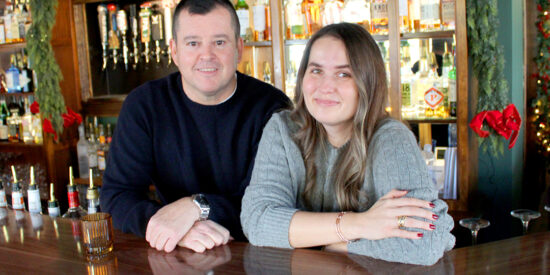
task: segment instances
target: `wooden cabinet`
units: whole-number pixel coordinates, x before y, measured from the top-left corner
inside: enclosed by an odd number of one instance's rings
[[[469,104],[468,73],[468,61],[466,27],[466,0],[455,0],[455,30],[401,33],[399,26],[399,3],[406,3],[411,1],[387,1],[388,29],[386,34],[373,36],[377,41],[388,45],[386,54],[388,61],[389,90],[388,95],[390,104],[388,109],[393,117],[401,119],[402,108],[401,95],[401,83],[402,77],[400,71],[401,55],[401,41],[424,40],[432,39],[446,41],[456,41],[456,70],[457,112],[456,117],[441,119],[429,119],[423,118],[407,120],[418,130],[421,142],[431,142],[431,128],[435,125],[457,123],[458,157],[458,199],[447,201],[453,211],[463,212],[468,210],[468,195],[477,178],[477,145],[468,128],[468,117],[475,109],[475,104]],[[287,40],[284,9],[285,0],[270,0],[269,5],[271,18],[271,41],[246,42],[241,62],[238,67],[239,71],[248,73],[261,80],[270,79],[273,85],[291,95],[291,86],[287,89],[288,72],[294,70],[292,63],[298,69],[300,61],[300,57],[291,53],[290,47],[304,47],[308,40]],[[80,84],[83,102],[83,112],[89,115],[98,115],[113,116],[117,113],[125,96],[99,97],[95,95],[104,93],[96,91],[91,79],[108,73],[93,68],[93,56],[97,57],[97,40],[98,34],[89,31],[97,29],[97,4],[116,3],[112,1],[94,0],[75,0],[73,7],[75,21],[77,50],[80,72]],[[169,68],[156,75],[166,75],[174,70]],[[137,0],[129,2],[140,4],[144,2]],[[251,8],[254,1],[247,1]],[[131,74],[121,74],[127,78]],[[264,78],[267,71],[270,77]],[[140,78],[141,83],[147,79]]]

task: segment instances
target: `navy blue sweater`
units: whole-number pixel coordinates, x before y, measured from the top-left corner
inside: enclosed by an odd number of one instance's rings
[[[235,239],[244,240],[239,219],[242,195],[249,182],[256,152],[263,128],[274,111],[288,106],[289,100],[283,93],[272,86],[238,72],[236,93],[227,101],[218,105],[208,106],[198,104],[190,100],[183,91],[180,73],[174,73],[164,78],[146,83],[130,93],[122,106],[111,145],[100,197],[102,210],[111,213],[115,227],[125,232],[130,232],[144,237],[148,220],[164,205],[171,203],[183,197],[198,193],[204,193],[211,207],[210,219],[226,227]],[[149,199],[147,194],[150,183],[155,185],[160,203]]]

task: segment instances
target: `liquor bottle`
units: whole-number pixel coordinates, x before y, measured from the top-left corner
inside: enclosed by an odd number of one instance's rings
[[[6,101],[4,96],[3,95],[0,99],[0,119],[1,124],[6,125],[7,121],[8,116],[9,118],[9,113],[8,108],[6,104]]]
[[[323,26],[329,25],[331,24],[340,23],[343,21],[342,17],[343,3],[337,0],[329,0],[324,2],[322,17],[322,22]]]
[[[440,23],[439,4],[439,0],[421,0],[421,4],[420,6],[421,12],[421,16],[420,27],[421,31],[431,31],[440,29]]]
[[[73,179],[72,166],[70,166],[69,169],[69,185],[67,185],[68,194],[69,208],[67,212],[61,217],[66,218],[71,218],[78,219],[83,216],[87,214],[86,210],[85,210],[80,206],[78,193],[77,186],[74,184]]]
[[[10,112],[11,116],[7,119],[8,129],[8,140],[11,142],[18,142],[20,141],[21,133],[21,123],[22,121],[20,116],[19,115],[19,111],[18,107],[13,107],[13,104],[11,109],[10,107]]]
[[[238,0],[238,1],[235,6],[235,9],[239,20],[240,26],[240,35],[242,39],[246,42],[247,42],[251,40],[250,33],[251,33],[250,29],[249,20],[250,14],[249,7],[245,0]]]
[[[28,59],[27,55],[23,55],[22,58],[21,66],[20,70],[19,81],[21,88],[22,92],[33,92],[34,90],[34,85],[32,77],[32,71],[29,69],[28,64]]]
[[[244,64],[245,69],[244,70],[244,74],[249,75],[247,76],[252,76],[253,78],[253,76],[250,63],[249,61],[245,61]]]
[[[28,103],[28,99],[26,96],[24,99],[24,106],[25,112],[23,116],[21,118],[21,138],[23,142],[28,144],[34,142],[34,139],[32,133],[32,115],[30,111],[30,106]]]
[[[374,0],[371,4],[371,17],[372,15],[371,24],[371,34],[388,34],[388,21],[387,0]]]
[[[322,15],[321,17],[323,6],[323,0],[303,0],[301,6],[302,4],[302,12],[305,17],[305,22],[307,34],[310,36],[316,32],[321,29],[322,25]]]
[[[99,212],[99,206],[100,208],[99,199],[99,193],[98,188],[94,186],[93,181],[93,176],[91,176],[93,172],[90,169],[90,175],[89,179],[90,185],[88,189],[87,190],[86,196],[88,203],[88,214],[93,214]]]
[[[454,30],[455,28],[455,0],[441,0],[441,23],[442,29],[449,30]]]
[[[306,39],[305,17],[302,11],[301,4],[299,0],[287,0],[285,7],[286,36],[288,40],[296,39]]]
[[[271,69],[270,65],[268,61],[265,61],[264,64],[263,77],[263,81],[270,84],[273,84],[271,80]]]
[[[371,13],[370,6],[370,0],[346,0],[344,4],[343,13],[342,11],[344,21],[350,23],[355,23],[360,25],[370,32],[371,29],[370,24],[371,16],[370,11]]]
[[[83,178],[87,177],[89,168],[89,163],[88,152],[89,142],[86,140],[84,132],[84,125],[82,124],[78,126],[79,135],[79,139],[77,143],[77,154],[79,169],[79,175],[82,179]]]
[[[54,195],[54,184],[52,183],[50,183],[50,199],[48,202],[48,215],[51,217],[57,217],[60,215],[60,211],[59,204]]]
[[[414,110],[414,118],[423,118],[425,114],[425,109],[424,92],[428,90],[432,85],[428,80],[428,75],[430,71],[430,66],[428,63],[428,58],[429,54],[427,46],[425,40],[420,40],[420,52],[419,69],[416,73],[414,78],[412,82],[411,97],[411,103]]]
[[[12,208],[15,210],[25,210],[25,207],[23,195],[20,184],[17,180],[16,171],[15,172],[15,167],[12,165],[11,167],[13,179],[12,192]]]
[[[110,144],[112,140],[112,128],[110,123],[107,124],[106,142],[108,144]]]
[[[104,172],[106,168],[107,157],[108,155],[109,147],[106,143],[105,133],[104,128],[102,123],[100,126],[99,124],[99,143],[97,149],[97,157],[98,169],[100,174],[103,175]]]
[[[449,113],[451,117],[456,117],[457,115],[457,108],[456,77],[456,68],[453,63],[452,69],[449,72],[448,77],[449,89],[448,87],[449,103]]]
[[[6,43],[10,43],[23,42],[20,38],[19,30],[19,26],[16,14],[14,14],[14,8],[10,0],[5,2],[4,17],[4,21],[6,33]]]
[[[441,81],[438,79],[438,75],[437,71],[438,67],[435,55],[432,50],[432,40],[430,37],[428,44],[428,52],[427,50],[429,69],[427,79],[425,79],[426,83],[431,85],[424,92],[424,99],[426,106],[425,112],[425,116],[428,118],[438,117],[437,111],[440,105],[442,105],[445,99],[445,94],[443,90]]]
[[[19,84],[20,76],[19,78],[20,73],[19,69],[16,66],[16,55],[12,54],[10,57],[10,67],[6,72],[6,82],[8,93],[17,93],[21,91],[20,82]]]
[[[398,5],[399,3],[399,17],[400,31],[403,33],[407,33],[411,31],[411,23],[409,13],[409,8],[408,1],[406,0],[399,0]]]
[[[422,30],[420,29],[421,11],[420,0],[409,0],[408,5],[409,3],[409,14],[411,25],[411,31],[415,32],[419,32]]]
[[[20,37],[20,41],[24,41],[26,37],[27,30],[27,24],[28,12],[23,2],[23,0],[19,0],[19,2],[16,1],[16,3],[14,13],[17,20]]]
[[[406,39],[401,42],[401,54],[402,52],[400,73],[401,77],[401,94],[402,108],[401,106],[402,113],[402,117],[409,118],[413,117],[414,112],[411,95],[411,84],[413,79],[410,61],[411,61],[409,44]]]
[[[267,10],[268,6],[264,0],[256,0],[252,8],[253,18],[254,40],[255,41],[262,41],[266,40],[265,35],[267,15],[266,8]]]
[[[38,186],[35,181],[34,171],[34,167],[32,165],[30,168],[30,183],[27,191],[28,193],[28,208],[30,213],[37,213],[41,214],[42,212],[39,189]]]
[[[271,36],[271,11],[270,7],[269,0],[265,0],[265,1],[266,27],[264,33],[264,39],[267,41],[271,41],[272,37]]]
[[[88,159],[89,169],[93,169],[93,175],[95,176],[99,176],[98,162],[97,153],[97,148],[98,146],[95,138],[95,134],[94,133],[90,133],[90,137],[88,141],[89,142],[88,151]]]
[[[35,113],[37,114],[32,114],[32,133],[33,139],[35,144],[43,144],[42,122],[40,114],[41,113]]]
[[[4,208],[7,207],[7,202],[5,190],[3,184],[3,180],[0,180],[0,208]]]

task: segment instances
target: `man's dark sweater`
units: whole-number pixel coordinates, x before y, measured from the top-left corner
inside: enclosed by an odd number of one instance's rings
[[[111,146],[100,198],[102,210],[112,214],[115,227],[125,232],[130,232],[144,237],[148,220],[163,206],[184,197],[199,193],[205,194],[211,208],[209,218],[227,228],[235,239],[244,240],[239,219],[242,195],[249,182],[256,152],[263,128],[274,111],[288,106],[290,100],[281,92],[272,86],[237,72],[237,89],[233,96],[223,103],[211,106],[201,105],[190,100],[183,91],[180,73],[175,73],[164,78],[149,82],[137,88],[128,95],[121,110]],[[148,199],[147,193],[151,183],[155,185],[160,203]]]

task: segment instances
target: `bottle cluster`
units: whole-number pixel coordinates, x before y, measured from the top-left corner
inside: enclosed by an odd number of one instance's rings
[[[30,10],[30,0],[5,0],[5,5],[3,11],[0,12],[3,16],[0,16],[0,44],[11,43],[24,42],[27,33],[32,21]]]
[[[29,93],[34,92],[36,80],[36,76],[30,68],[27,55],[24,50],[20,53],[10,55],[10,67],[5,70],[5,73],[0,74],[1,81],[0,82],[0,93]]]
[[[246,42],[250,42],[271,41],[271,17],[270,13],[269,0],[260,0],[248,1],[254,3],[250,7],[245,0],[238,0],[235,6],[236,12],[239,20],[240,28],[240,36]]]
[[[284,9],[285,13],[286,39],[306,39],[322,27],[330,24],[343,22],[356,23],[362,26],[372,34],[388,34],[389,27],[388,0],[285,0]],[[442,30],[455,30],[455,0],[400,0],[398,1],[400,30],[402,33],[435,31]]]
[[[93,122],[89,122],[86,129],[84,125],[79,125],[79,140],[77,144],[77,151],[79,170],[79,174],[81,178],[86,178],[90,175],[93,177],[97,177],[102,176],[106,168],[107,159],[109,151],[109,146],[112,139],[113,128],[110,123],[104,124],[98,123],[97,117],[93,117]],[[93,171],[90,174],[89,171]]]
[[[26,96],[22,97],[16,96],[0,95],[0,141],[7,141],[16,143],[23,142],[29,144],[43,144],[43,139],[41,118],[39,113],[33,114],[30,107],[34,100],[34,96]]]

